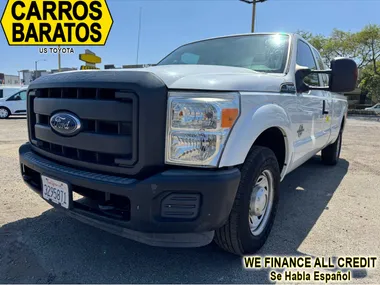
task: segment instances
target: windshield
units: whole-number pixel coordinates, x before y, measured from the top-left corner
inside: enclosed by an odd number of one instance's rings
[[[228,37],[216,39],[207,40],[186,45],[179,48],[162,60],[158,65],[188,64],[199,65],[218,65],[238,67],[242,67],[261,72],[276,73],[283,73],[286,65],[288,53],[289,39],[288,35],[273,34],[271,35],[252,35]]]

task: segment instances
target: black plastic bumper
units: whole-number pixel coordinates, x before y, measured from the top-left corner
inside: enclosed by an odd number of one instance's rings
[[[153,245],[176,246],[199,246],[209,243],[212,239],[213,231],[223,225],[230,214],[240,179],[240,171],[235,168],[224,170],[169,170],[150,177],[144,180],[139,180],[95,173],[64,166],[42,157],[32,151],[29,144],[24,144],[19,150],[21,169],[24,180],[32,189],[41,195],[41,184],[39,180],[41,174],[58,180],[67,183],[70,189],[85,188],[98,193],[105,193],[126,197],[130,203],[130,213],[128,221],[120,221],[78,208],[74,206],[67,211],[70,215],[81,221],[114,233],[142,242]]]

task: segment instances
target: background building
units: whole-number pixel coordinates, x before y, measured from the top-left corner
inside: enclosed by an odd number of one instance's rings
[[[40,77],[55,73],[59,72],[59,70],[58,69],[55,69],[51,70],[21,70],[22,78],[21,82],[26,85],[33,81],[34,80]],[[61,72],[68,71],[77,70],[77,68],[61,68]]]
[[[1,73],[0,74],[0,85],[21,86],[20,85],[20,77],[17,75],[8,75]]]

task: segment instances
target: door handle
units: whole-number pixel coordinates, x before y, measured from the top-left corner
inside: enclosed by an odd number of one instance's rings
[[[322,114],[325,115],[329,114],[328,110],[327,112],[326,109],[326,102],[327,101],[323,100],[323,105]]]

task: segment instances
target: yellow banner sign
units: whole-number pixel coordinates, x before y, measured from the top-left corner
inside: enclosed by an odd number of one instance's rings
[[[105,0],[8,0],[5,10],[1,19],[1,24],[9,45],[23,46],[56,45],[54,46],[77,45],[94,46],[105,45],[110,31],[113,24],[113,20]]]
[[[90,63],[94,64],[101,63],[101,58],[95,55],[91,54],[80,54],[79,57],[80,60],[86,62],[86,63]]]

